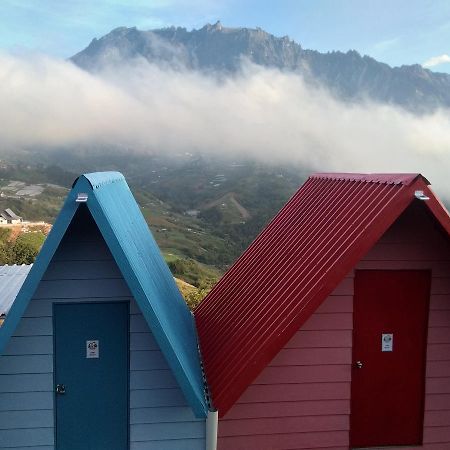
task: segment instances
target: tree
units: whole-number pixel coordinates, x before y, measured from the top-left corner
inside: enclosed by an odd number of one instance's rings
[[[31,233],[26,233],[19,235],[14,243],[11,248],[10,257],[10,264],[32,264],[34,261],[45,239],[45,235],[41,232],[35,232]]]

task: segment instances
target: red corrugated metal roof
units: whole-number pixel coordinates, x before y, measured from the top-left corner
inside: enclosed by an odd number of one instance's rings
[[[249,385],[337,285],[415,198],[415,190],[422,190],[430,199],[424,202],[450,236],[450,216],[428,186],[428,181],[418,174],[316,174],[311,176],[223,277],[195,311],[195,315],[207,378],[215,406],[222,417]]]

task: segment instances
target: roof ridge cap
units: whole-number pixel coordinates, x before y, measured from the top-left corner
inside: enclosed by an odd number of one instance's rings
[[[97,189],[103,186],[114,183],[119,182],[124,182],[125,178],[121,172],[115,171],[102,171],[96,172],[85,173],[76,178],[72,185],[72,189],[81,178],[85,178],[90,185],[92,189]]]
[[[422,174],[418,173],[356,173],[345,172],[341,173],[337,172],[318,172],[310,175],[309,179],[322,179],[356,182],[389,184],[409,186],[419,179],[423,179],[427,186],[431,184]]]

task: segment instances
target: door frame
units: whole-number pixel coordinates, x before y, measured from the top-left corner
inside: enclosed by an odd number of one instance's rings
[[[367,269],[355,269],[354,272],[353,285],[355,285],[356,276],[358,272],[423,272],[428,273],[429,279],[428,294],[426,300],[426,317],[424,317],[425,324],[424,343],[424,348],[422,356],[423,363],[421,397],[421,437],[419,446],[423,446],[424,423],[425,415],[426,389],[426,381],[427,359],[428,345],[429,319],[431,299],[431,289],[433,273],[430,268],[419,269],[415,268],[388,269],[382,268],[371,268]],[[355,326],[355,288],[353,291],[353,310],[352,314],[353,318],[352,323],[352,343],[351,366],[350,413],[349,417],[350,421],[349,434],[349,449],[357,449],[360,447],[352,447],[352,433],[351,420],[352,408],[351,408],[353,401],[352,396],[353,392],[352,385],[353,381],[354,361]],[[381,446],[376,447],[363,447],[368,449],[373,448],[389,448],[389,446]]]
[[[57,447],[57,426],[56,383],[56,371],[57,367],[56,362],[56,344],[55,323],[56,318],[55,311],[55,305],[86,305],[99,304],[104,305],[121,303],[126,305],[127,313],[127,362],[127,450],[130,450],[130,300],[121,300],[115,301],[111,300],[101,301],[87,301],[66,301],[68,302],[61,301],[52,301],[52,332],[53,354],[53,371],[52,375],[53,403],[54,440],[54,446],[55,450],[59,450]]]

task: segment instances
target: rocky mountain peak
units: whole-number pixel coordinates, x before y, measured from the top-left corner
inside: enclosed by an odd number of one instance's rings
[[[99,39],[94,39],[88,47],[71,58],[74,63],[87,70],[94,71],[106,64],[126,64],[132,59],[137,57],[146,59],[153,64],[169,65],[178,69],[182,68],[229,73],[240,71],[243,58],[263,67],[273,67],[298,73],[308,81],[322,84],[339,96],[346,100],[356,101],[367,98],[380,102],[396,104],[416,112],[428,111],[440,107],[450,107],[450,75],[434,73],[417,64],[393,68],[368,56],[362,56],[354,49],[345,53],[338,51],[323,53],[312,50],[304,50],[300,45],[286,36],[277,37],[259,28],[225,28],[219,20],[215,24],[207,24],[201,28],[190,31],[180,27],[174,27],[144,31],[135,28],[119,27]]]

